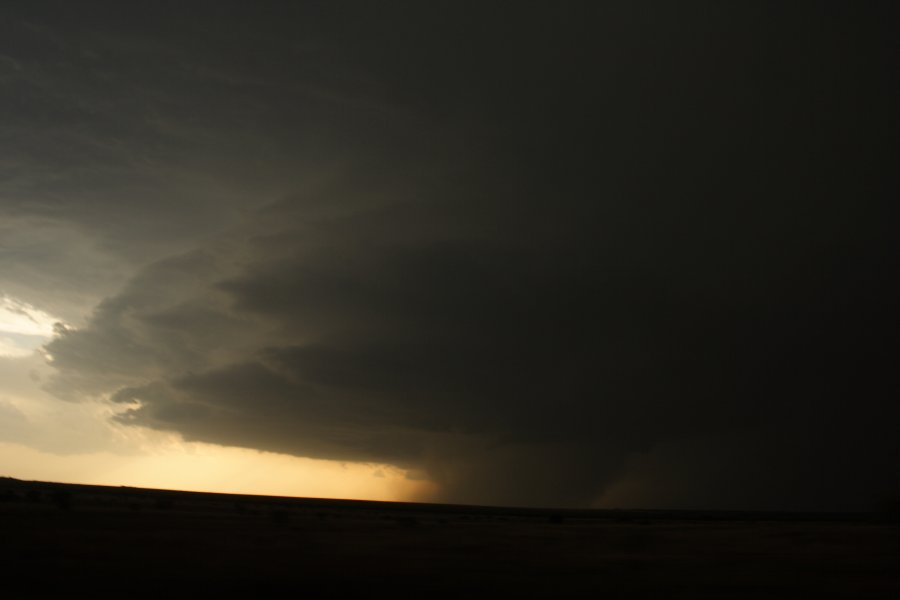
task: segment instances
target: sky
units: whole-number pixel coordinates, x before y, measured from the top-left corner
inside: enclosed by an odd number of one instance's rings
[[[31,479],[252,493],[533,506],[868,511],[900,497],[900,436],[896,435],[897,262],[897,12],[894,2],[321,2],[51,2],[4,2],[0,14],[0,475]]]

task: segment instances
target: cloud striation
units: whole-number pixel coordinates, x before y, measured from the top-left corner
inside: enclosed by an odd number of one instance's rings
[[[51,389],[68,400],[105,395],[123,407],[123,423],[179,432],[188,439],[322,458],[393,463],[439,484],[439,500],[476,503],[828,509],[867,509],[897,482],[891,347],[897,343],[894,234],[890,223],[896,124],[884,51],[892,38],[875,3],[867,8],[690,5],[572,4],[545,13],[526,6],[504,15],[472,6],[295,10],[273,15],[225,3],[214,15],[125,23],[108,14],[78,38],[98,61],[102,49],[125,47],[122,69],[144,87],[122,134],[127,149],[156,140],[155,170],[129,164],[120,172],[150,176],[162,202],[156,210],[138,193],[123,206],[154,215],[139,262],[125,284],[100,302],[84,326],[63,331],[47,346],[57,373]],[[86,201],[53,217],[109,233],[113,250],[138,226],[114,208],[109,229],[81,213]],[[185,187],[165,177],[185,171],[235,188],[216,221],[214,186]],[[203,190],[181,205],[164,191]],[[167,254],[153,240],[170,240]],[[139,67],[165,64],[139,76]]]

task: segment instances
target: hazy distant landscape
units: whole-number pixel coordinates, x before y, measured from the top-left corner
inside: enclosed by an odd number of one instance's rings
[[[5,589],[16,592],[12,597],[56,596],[72,592],[121,595],[194,592],[239,589],[248,593],[275,592],[338,595],[376,589],[399,594],[457,595],[489,591],[530,595],[589,594],[599,597],[757,598],[762,597],[897,597],[900,592],[900,525],[895,514],[814,514],[710,511],[564,510],[465,506],[234,495],[30,482],[6,478],[0,480],[0,543]]]

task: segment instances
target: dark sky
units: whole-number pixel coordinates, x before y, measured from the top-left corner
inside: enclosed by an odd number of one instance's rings
[[[24,298],[73,324],[47,345],[57,375],[49,387],[64,402],[104,396],[129,408],[121,422],[181,433],[186,439],[321,458],[392,463],[438,484],[440,501],[529,505],[866,510],[900,493],[897,387],[897,93],[896,2],[304,2],[35,2],[5,3],[0,10],[0,236],[0,292]]]

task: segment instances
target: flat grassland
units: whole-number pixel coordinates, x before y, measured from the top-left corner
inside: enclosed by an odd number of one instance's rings
[[[900,598],[900,522],[890,514],[812,514],[698,511],[552,510],[270,497],[43,483],[0,478],[0,563],[3,575],[0,597],[58,597],[71,594],[126,597],[175,596],[232,592],[257,595],[286,594],[320,597],[385,593],[399,597],[464,597],[502,594],[529,597],[591,596],[603,598]]]

